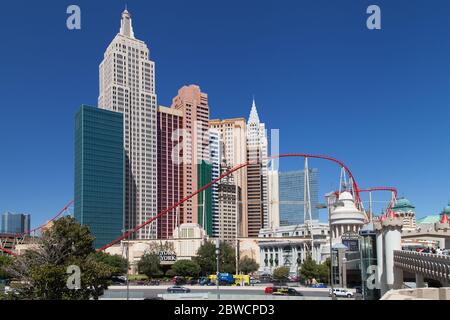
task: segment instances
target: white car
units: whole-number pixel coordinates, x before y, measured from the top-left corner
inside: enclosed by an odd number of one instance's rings
[[[353,292],[350,291],[346,289],[342,288],[334,288],[333,291],[335,296],[338,297],[342,297],[353,298],[354,296]],[[329,293],[330,298],[332,296],[332,292],[330,288]]]

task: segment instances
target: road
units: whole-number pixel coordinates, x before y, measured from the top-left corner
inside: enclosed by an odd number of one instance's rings
[[[299,297],[278,297],[263,293],[265,288],[265,287],[271,285],[258,285],[260,286],[242,287],[234,287],[220,286],[220,294],[222,299],[284,299],[288,298],[297,299],[329,299],[328,294],[329,289],[325,288],[319,289],[314,288],[296,287],[295,289],[303,295]],[[175,298],[181,296],[177,294],[168,294],[166,289],[170,286],[164,285],[159,286],[130,286],[129,295],[129,299],[138,299],[153,298],[158,296],[158,294],[162,294],[166,295],[165,298]],[[191,290],[192,299],[202,299],[201,296],[207,296],[209,293],[209,298],[212,299],[216,298],[217,290],[215,286],[185,286]],[[110,286],[105,292],[103,299],[122,299],[127,297],[126,286]]]

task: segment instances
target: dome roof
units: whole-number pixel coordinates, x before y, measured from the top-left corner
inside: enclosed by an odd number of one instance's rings
[[[450,213],[450,201],[448,205],[444,210],[444,211],[448,216]]]
[[[340,194],[338,199],[341,200],[349,200],[354,201],[353,197],[351,193],[347,191],[345,191],[341,193]]]
[[[441,218],[440,215],[429,215],[417,220],[416,223],[417,224],[432,224],[436,222],[439,222]]]
[[[392,209],[394,212],[405,211],[415,211],[415,208],[408,199],[407,199],[403,197],[402,198],[398,198],[392,208]]]
[[[345,191],[340,194],[338,198],[339,199],[334,207],[331,212],[330,218],[331,220],[331,224],[352,224],[363,225],[366,217],[365,214],[356,207],[354,198],[350,192]]]

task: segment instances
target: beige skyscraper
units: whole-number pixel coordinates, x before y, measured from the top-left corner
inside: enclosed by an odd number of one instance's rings
[[[248,221],[248,237],[257,237],[261,228],[269,227],[268,198],[268,162],[267,158],[268,152],[268,146],[267,135],[264,123],[261,123],[257,112],[255,101],[253,100],[251,111],[247,124],[247,161],[249,162],[247,175],[248,205],[247,217]]]
[[[210,127],[218,131],[220,135],[221,149],[221,163],[223,167],[231,168],[240,164],[247,162],[247,153],[246,122],[245,118],[233,118],[224,120],[214,119],[209,122]],[[240,199],[242,211],[241,217],[236,217],[237,219],[238,236],[247,236],[247,231],[248,227],[247,222],[247,168],[243,168],[233,173],[233,181],[239,187],[241,195]]]
[[[155,90],[155,64],[150,59],[149,49],[144,42],[135,38],[130,14],[126,9],[122,14],[120,31],[107,48],[99,68],[100,84],[100,90],[98,102],[100,108],[122,113],[124,114],[125,181],[125,224],[127,230],[142,223],[157,214],[157,98]],[[135,237],[139,239],[150,239],[156,237],[157,221],[137,231]]]

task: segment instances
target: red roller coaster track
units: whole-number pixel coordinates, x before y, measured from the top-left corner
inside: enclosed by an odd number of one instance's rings
[[[387,209],[389,211],[392,207],[394,204],[395,199],[397,198],[397,193],[398,195],[397,189],[394,187],[372,187],[370,188],[360,189],[359,192],[365,192],[384,191],[388,191],[392,192],[393,196],[393,197],[389,203],[389,205]]]
[[[158,219],[165,214],[173,210],[198,194],[235,172],[251,164],[252,163],[244,163],[236,166],[210,182],[175,204],[159,213],[155,216],[125,233],[110,243],[97,250],[99,251],[103,251],[117,243],[128,238],[132,234],[149,224]],[[335,158],[329,156],[299,153],[286,154],[274,155],[267,158],[269,160],[280,158],[298,157],[320,159],[331,161],[337,164],[344,169],[352,180],[356,203],[359,207],[360,201],[360,192],[355,178],[347,166],[341,161]],[[16,255],[9,250],[0,247],[0,250],[10,254]],[[53,220],[57,218],[60,214],[66,210],[69,205],[67,205],[59,214],[51,219]],[[42,226],[36,229],[34,230],[41,228]]]
[[[170,207],[164,210],[157,215],[125,233],[120,237],[108,244],[97,250],[99,251],[103,251],[117,243],[123,240],[128,238],[129,236],[145,226],[160,218],[163,215],[173,210],[196,195],[210,187],[236,171],[248,166],[248,165],[252,163],[245,163],[238,165],[223,174],[219,177],[213,180],[188,196]],[[323,155],[317,155],[298,153],[291,154],[286,154],[274,155],[267,158],[269,160],[280,158],[296,157],[311,158],[322,159],[331,161],[336,163],[340,165],[347,173],[352,180],[355,193],[356,197],[356,201],[359,206],[360,200],[359,189],[356,181],[353,175],[347,166],[341,161],[335,158]]]
[[[43,228],[45,226],[59,217],[74,203],[74,200],[72,200],[64,206],[59,212],[44,224],[41,225],[37,227],[26,232],[15,234],[11,236],[14,238],[20,238],[26,235]],[[12,251],[2,247],[0,247],[0,251],[2,251],[11,255],[17,255]]]

